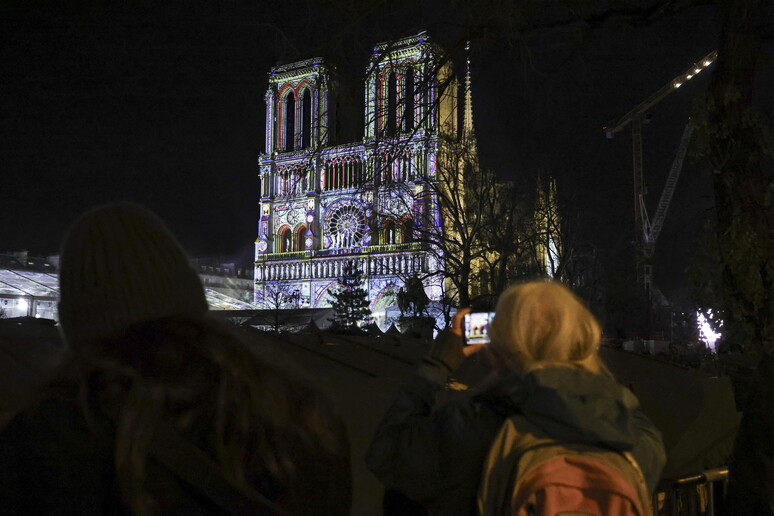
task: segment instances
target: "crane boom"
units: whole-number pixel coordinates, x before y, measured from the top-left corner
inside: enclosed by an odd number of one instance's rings
[[[629,112],[620,119],[611,127],[602,127],[605,133],[610,139],[614,135],[622,130],[638,116],[642,114],[672,92],[712,63],[717,57],[717,50],[713,50],[702,59],[695,63],[684,73],[674,78]]]
[[[690,120],[684,130],[678,150],[672,165],[663,190],[654,216],[651,225],[649,239],[654,245],[662,229],[664,220],[673,196],[677,182],[681,172],[683,162],[686,155],[692,133],[694,128],[693,124]]]

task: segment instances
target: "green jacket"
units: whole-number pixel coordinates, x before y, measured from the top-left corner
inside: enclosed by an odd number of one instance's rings
[[[553,368],[534,371],[524,376],[514,375],[505,377],[492,387],[463,401],[451,402],[433,410],[435,396],[446,384],[448,377],[444,368],[430,360],[419,367],[417,373],[399,393],[375,434],[366,458],[368,466],[387,488],[394,489],[423,504],[434,515],[475,515],[476,497],[483,463],[489,447],[505,418],[519,411],[556,440],[601,446],[620,451],[630,451],[641,467],[650,491],[654,491],[666,459],[660,433],[640,410],[638,400],[630,391],[611,379],[572,368]]]

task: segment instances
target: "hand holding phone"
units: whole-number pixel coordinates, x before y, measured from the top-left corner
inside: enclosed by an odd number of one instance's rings
[[[490,341],[488,330],[491,323],[495,315],[495,312],[471,312],[464,315],[463,326],[463,334],[466,345],[479,344],[488,344]]]

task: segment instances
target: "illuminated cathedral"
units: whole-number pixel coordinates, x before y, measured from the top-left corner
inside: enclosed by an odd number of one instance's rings
[[[352,261],[364,275],[374,315],[395,304],[397,292],[414,273],[424,278],[425,291],[431,300],[441,299],[444,281],[435,273],[444,267],[443,256],[417,235],[429,226],[443,232],[443,222],[434,193],[423,185],[435,178],[436,166],[443,151],[443,134],[458,134],[458,86],[450,63],[426,33],[375,45],[365,76],[364,93],[364,129],[361,141],[340,144],[335,137],[337,103],[347,101],[339,98],[336,69],[320,57],[271,68],[266,96],[266,130],[265,151],[259,158],[261,194],[259,230],[255,246],[255,303],[265,308],[330,307],[329,290],[335,287],[345,264]],[[469,106],[464,118],[472,126]]]

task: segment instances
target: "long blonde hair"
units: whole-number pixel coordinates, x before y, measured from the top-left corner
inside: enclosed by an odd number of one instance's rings
[[[112,407],[116,417],[115,454],[117,481],[123,498],[134,514],[161,514],[177,509],[159,505],[162,495],[148,479],[151,439],[162,420],[172,423],[180,433],[215,459],[224,477],[240,488],[256,489],[291,513],[300,513],[310,497],[318,495],[305,470],[320,464],[349,473],[349,446],[344,427],[334,408],[320,391],[268,363],[259,360],[249,349],[246,340],[226,323],[206,314],[200,317],[172,317],[135,325],[113,338],[95,342],[80,350],[78,387],[81,406],[88,422],[94,420],[94,413]],[[314,481],[329,490],[339,489],[342,506],[349,506],[349,478],[339,478],[340,486],[331,487],[322,477]],[[337,478],[338,470],[327,472],[328,477]],[[328,507],[319,513],[331,514]]]
[[[509,287],[500,295],[496,309],[496,314],[490,328],[491,343],[490,348],[496,358],[505,362],[506,368],[526,372],[548,366],[575,366],[596,374],[611,375],[598,356],[598,349],[601,339],[601,328],[594,316],[572,292],[558,282],[548,281],[537,281]]]

